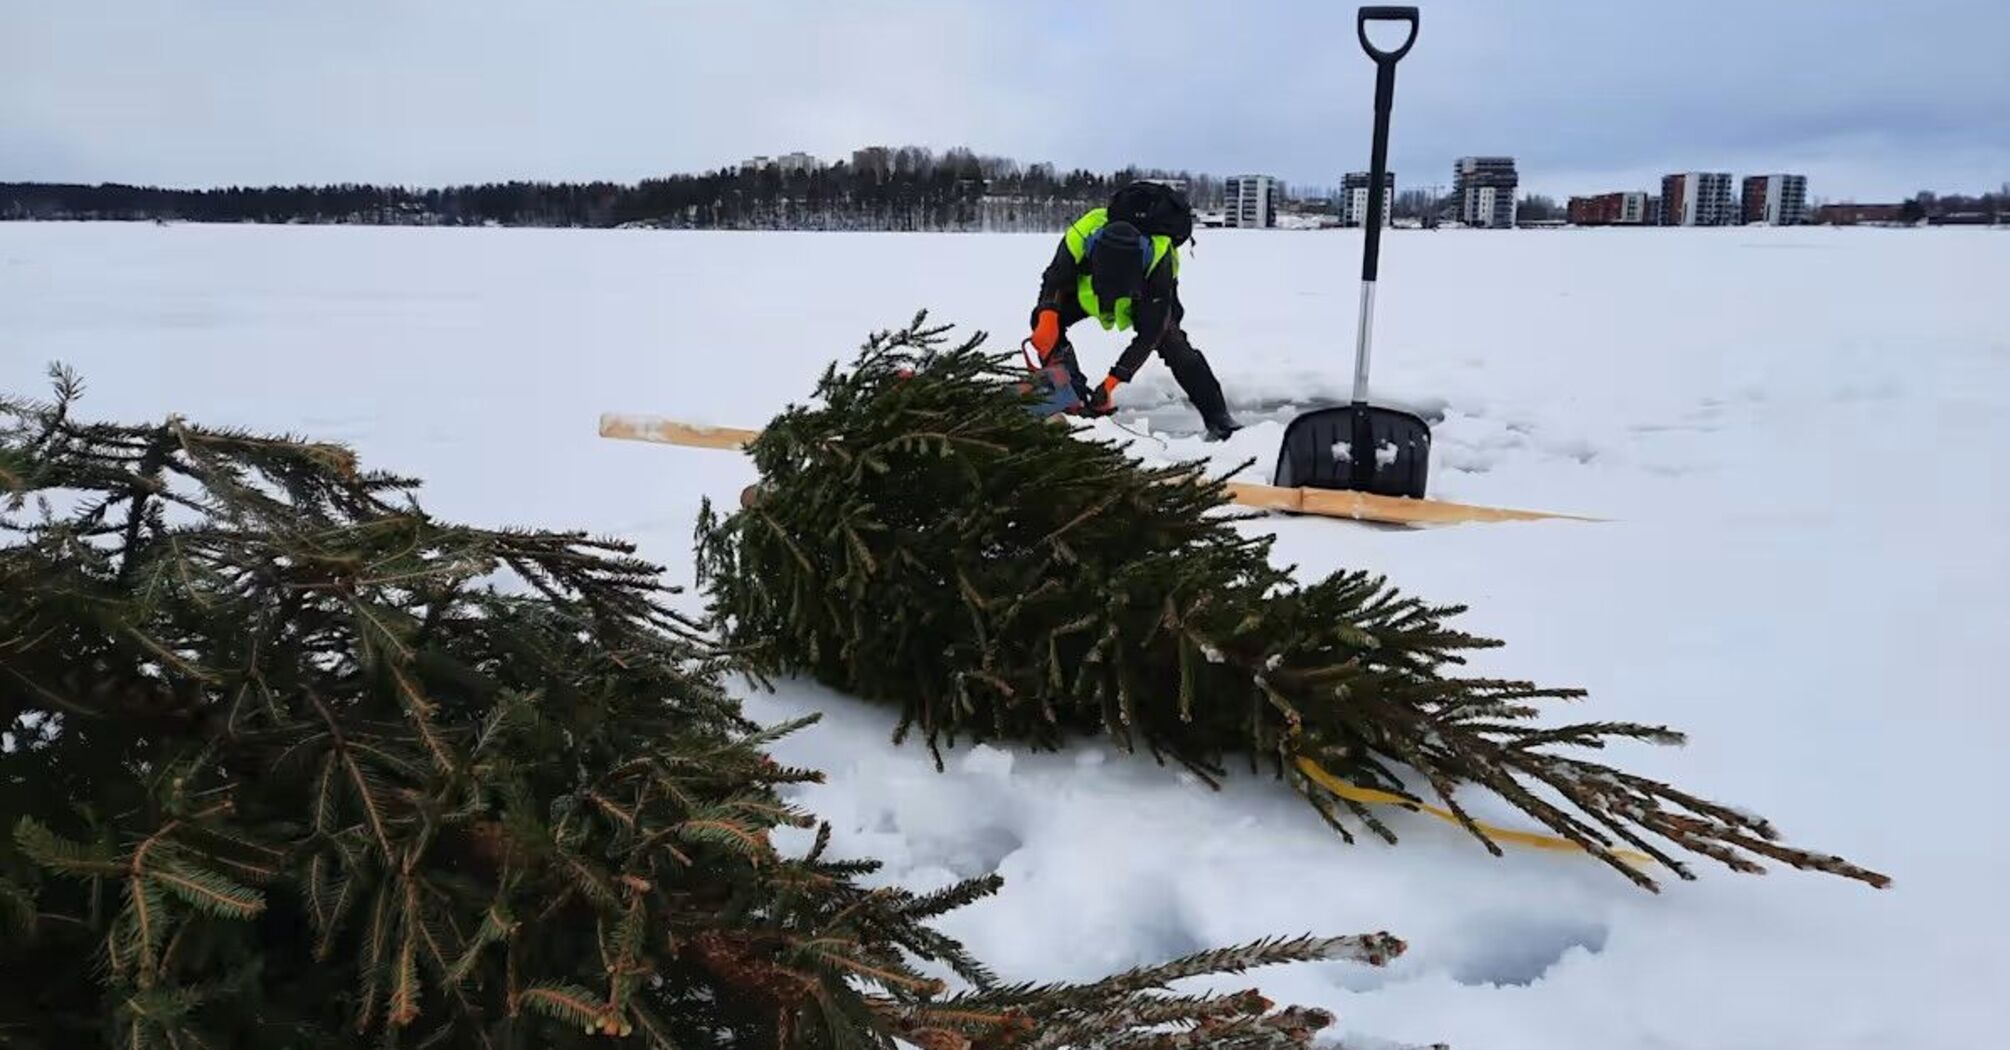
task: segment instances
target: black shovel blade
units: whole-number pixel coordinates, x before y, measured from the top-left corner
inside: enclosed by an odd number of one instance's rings
[[[1421,417],[1403,410],[1363,404],[1353,404],[1312,410],[1293,418],[1284,435],[1273,483],[1278,486],[1352,490],[1388,496],[1423,498],[1426,490],[1431,437],[1428,425]]]

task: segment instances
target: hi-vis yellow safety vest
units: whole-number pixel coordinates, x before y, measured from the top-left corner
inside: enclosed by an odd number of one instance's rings
[[[1078,301],[1088,316],[1096,318],[1104,329],[1128,330],[1132,328],[1132,301],[1127,297],[1118,299],[1108,310],[1104,309],[1093,289],[1091,276],[1085,273],[1078,277]],[[1106,208],[1096,208],[1086,213],[1067,230],[1065,243],[1071,256],[1079,266],[1086,258],[1097,234],[1109,222]],[[1147,277],[1170,255],[1175,277],[1179,267],[1179,256],[1169,236],[1155,235],[1150,238],[1151,255],[1145,270]]]

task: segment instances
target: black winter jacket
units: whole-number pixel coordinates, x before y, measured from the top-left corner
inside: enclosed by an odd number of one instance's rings
[[[1184,316],[1179,299],[1173,259],[1169,257],[1161,261],[1147,277],[1143,295],[1134,301],[1132,313],[1135,336],[1109,371],[1121,381],[1128,382]],[[1088,272],[1086,260],[1079,265],[1069,252],[1064,238],[1042,276],[1038,303],[1033,312],[1035,324],[1039,310],[1051,307],[1058,310],[1064,329],[1089,317],[1078,301],[1078,281]]]

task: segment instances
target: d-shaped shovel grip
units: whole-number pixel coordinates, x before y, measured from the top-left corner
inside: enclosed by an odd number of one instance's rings
[[[1357,34],[1364,51],[1380,65],[1392,65],[1400,60],[1410,50],[1416,39],[1419,19],[1419,9],[1413,6],[1367,6],[1359,9],[1357,17]],[[1408,23],[1408,33],[1401,46],[1392,51],[1385,51],[1370,41],[1367,31],[1368,23],[1376,21],[1398,21]]]

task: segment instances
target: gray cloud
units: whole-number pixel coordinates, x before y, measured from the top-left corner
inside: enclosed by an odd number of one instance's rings
[[[1228,173],[1259,170],[1318,185],[1366,164],[1372,68],[1353,42],[1353,5],[1263,0],[962,3],[927,0],[529,3],[518,0],[349,0],[341,4],[126,0],[114,4],[0,0],[0,177],[200,185],[353,180],[424,184],[510,178],[632,178],[725,165],[747,155],[802,149],[834,158],[863,143],[949,145],[1103,169],[1130,162]],[[1498,152],[1519,157],[1526,189],[1557,194],[1648,185],[1665,170],[1806,171],[1820,197],[1893,197],[1919,189],[1978,190],[2010,179],[2010,6],[1995,0],[1780,0],[1680,7],[1631,0],[1441,0],[1424,4],[1420,42],[1399,73],[1392,164],[1404,185],[1446,183],[1454,156]]]

